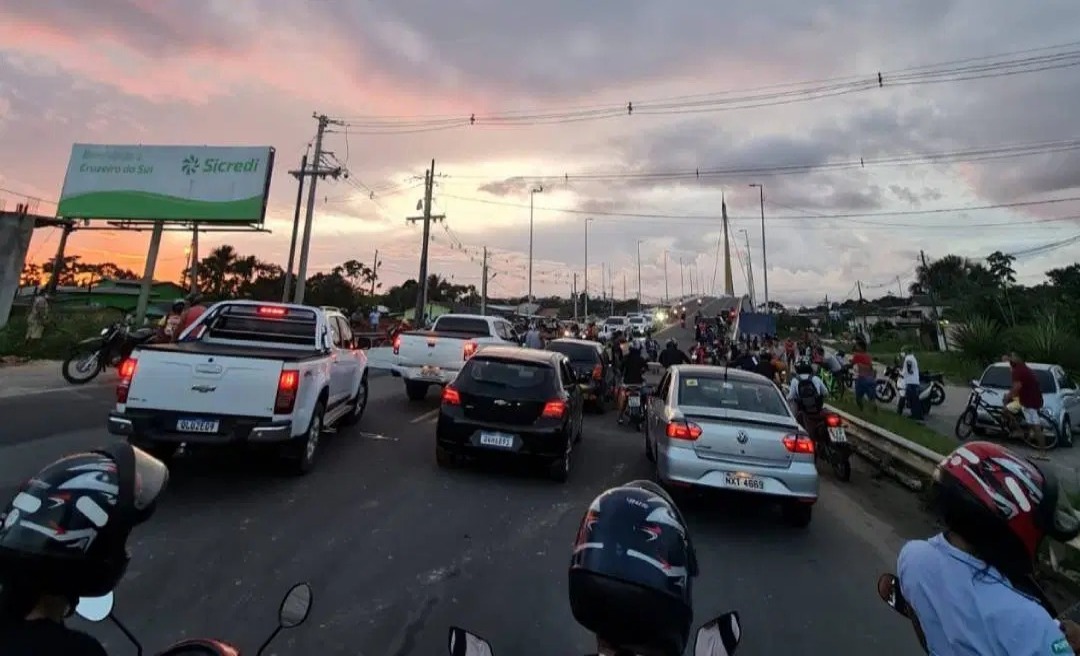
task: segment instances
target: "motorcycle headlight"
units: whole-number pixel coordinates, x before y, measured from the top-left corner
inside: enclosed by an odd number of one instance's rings
[[[99,332],[100,336],[104,336],[108,334],[110,330],[110,328],[104,328]]]

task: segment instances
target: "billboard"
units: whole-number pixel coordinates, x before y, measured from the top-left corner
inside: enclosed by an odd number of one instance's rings
[[[263,147],[160,146],[74,144],[57,210],[57,217],[141,221],[155,220],[236,223],[261,223],[264,218],[274,159],[274,148]]]

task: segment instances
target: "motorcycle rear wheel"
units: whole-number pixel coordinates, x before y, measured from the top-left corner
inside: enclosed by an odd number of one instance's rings
[[[945,393],[943,388],[937,385],[933,385],[929,397],[930,404],[934,406],[939,406],[943,404],[945,400]]]
[[[100,350],[88,354],[76,352],[72,352],[62,364],[61,373],[65,380],[71,384],[79,385],[88,383],[98,376],[104,368],[102,363]]]
[[[875,395],[880,402],[889,403],[895,399],[897,392],[894,386],[890,384],[888,380],[884,379],[878,379],[875,384]]]
[[[852,471],[850,461],[850,454],[836,450],[833,450],[830,458],[832,467],[837,478],[843,482],[847,482],[851,480]]]

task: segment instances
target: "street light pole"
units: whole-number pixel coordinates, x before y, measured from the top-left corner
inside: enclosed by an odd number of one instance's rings
[[[544,190],[542,185],[539,185],[530,191],[530,224],[529,247],[528,294],[530,306],[534,302],[533,291],[533,258],[534,236],[534,198],[536,193],[540,193]]]
[[[766,313],[771,315],[771,308],[769,304],[768,278],[767,257],[764,203],[764,185],[759,183],[751,183],[749,187],[755,187],[759,189],[760,208],[761,214],[761,226],[762,244],[764,295]]]
[[[585,218],[584,263],[584,315],[587,322],[589,314],[588,307],[589,290],[588,283],[588,273],[589,267],[588,252],[588,241],[589,225],[593,220],[593,218]]]
[[[643,241],[639,240],[637,242],[637,288],[638,286],[637,295],[637,307],[639,314],[642,310],[641,262],[640,247]]]

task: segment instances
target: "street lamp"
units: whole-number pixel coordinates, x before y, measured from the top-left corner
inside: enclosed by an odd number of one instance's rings
[[[764,185],[760,183],[750,183],[750,188],[759,188],[759,193],[761,217],[762,250],[763,264],[764,297],[766,313],[771,315],[771,308],[769,302],[767,257],[764,204]]]
[[[585,320],[588,321],[589,312],[588,309],[589,290],[588,283],[588,272],[589,268],[588,251],[588,239],[589,225],[594,219],[590,217],[585,219],[584,262],[584,310]]]
[[[639,314],[642,310],[641,262],[640,247],[642,243],[642,240],[637,240],[637,285],[638,289],[637,298],[637,307]]]
[[[530,227],[529,250],[528,292],[530,306],[534,302],[533,292],[533,257],[534,235],[534,200],[535,194],[543,192],[543,186],[539,185],[530,191]]]

